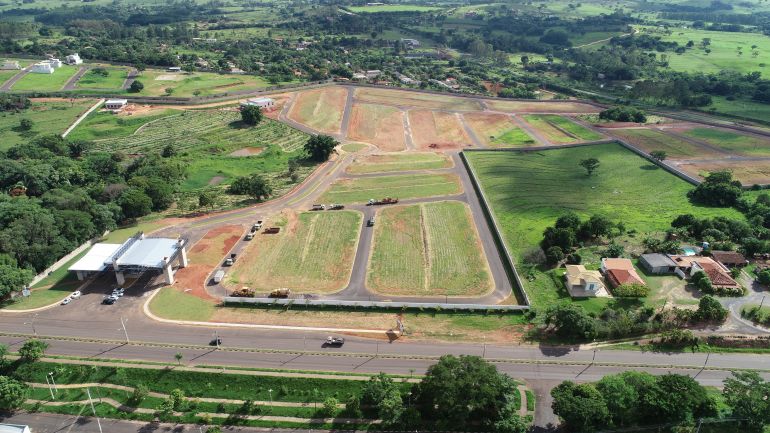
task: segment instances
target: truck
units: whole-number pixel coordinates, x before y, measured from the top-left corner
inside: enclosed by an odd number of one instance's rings
[[[255,233],[254,231],[250,231],[250,232],[246,234],[245,239],[246,241],[250,241],[253,240]]]
[[[313,204],[311,210],[316,211],[321,211],[326,209],[326,206],[323,204]]]
[[[216,284],[219,284],[223,279],[225,275],[225,271],[223,270],[219,270],[214,274],[213,278],[213,282]]]
[[[234,291],[231,296],[236,297],[254,297],[256,292],[252,289],[251,289],[245,287]]]
[[[344,209],[344,205],[340,204],[332,204],[328,206],[329,210],[340,210]]]
[[[265,235],[266,234],[276,234],[280,232],[280,227],[270,227],[264,230]]]
[[[258,220],[257,222],[252,225],[252,227],[251,231],[254,232],[258,231],[262,227],[263,223],[263,220]]]
[[[224,265],[227,266],[232,266],[235,262],[237,258],[237,254],[235,253],[233,253],[225,260]]]
[[[279,288],[281,289],[276,289],[270,292],[270,293],[269,297],[274,298],[288,298],[291,294],[291,289],[287,288]]]
[[[399,199],[397,198],[386,197],[379,200],[371,199],[369,200],[368,205],[372,206],[373,205],[381,205],[394,204],[398,203]]]

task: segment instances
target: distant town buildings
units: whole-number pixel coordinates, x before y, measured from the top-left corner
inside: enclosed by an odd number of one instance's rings
[[[415,85],[419,86],[421,83],[421,81],[413,79],[412,78],[405,75],[397,72],[398,73],[395,73],[396,76],[402,84],[411,85]]]

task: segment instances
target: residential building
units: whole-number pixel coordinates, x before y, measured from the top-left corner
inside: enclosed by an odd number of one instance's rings
[[[660,253],[641,254],[639,262],[640,266],[645,269],[648,273],[657,275],[662,274],[673,274],[677,267],[677,263],[672,260],[668,255]]]
[[[118,111],[122,110],[127,104],[128,101],[125,99],[110,99],[105,102],[105,108],[109,110]]]
[[[367,78],[365,74],[361,72],[357,72],[352,75],[352,79],[355,80],[364,80]]]
[[[3,62],[2,66],[0,66],[0,70],[17,70],[21,69],[20,65],[18,61],[13,61],[7,60]]]
[[[732,277],[728,268],[717,262],[710,257],[696,256],[673,255],[669,257],[677,264],[676,274],[683,278],[688,278],[698,272],[702,272],[706,273],[711,281],[713,286],[717,288],[739,288],[740,286]]]
[[[275,104],[275,100],[271,98],[265,97],[259,98],[252,98],[240,103],[240,106],[257,106],[263,109],[270,109],[274,108]]]
[[[381,71],[379,70],[367,70],[365,73],[367,79],[371,79],[376,78],[380,75],[381,75]]]
[[[609,294],[604,284],[600,271],[588,270],[583,265],[565,265],[566,271],[565,277],[567,289],[572,297],[609,297]]]
[[[177,66],[171,66],[173,67],[168,67],[167,70],[169,72],[181,72],[181,67]]]
[[[714,260],[718,262],[724,266],[729,268],[736,267],[743,267],[749,264],[748,260],[746,259],[744,255],[738,252],[730,251],[711,251],[711,255]]]
[[[418,40],[414,39],[403,38],[402,40],[401,38],[401,43],[407,48],[417,48],[420,46],[420,42]]]
[[[631,260],[623,258],[602,258],[601,270],[612,287],[615,288],[621,285],[628,284],[635,284],[646,285],[643,279],[638,274]]]
[[[74,54],[67,55],[65,59],[65,63],[69,65],[78,65],[83,63],[83,62],[78,53],[72,53]]]
[[[45,62],[40,62],[33,64],[30,70],[31,73],[47,74],[51,74],[56,70],[51,63],[47,61],[43,61]]]
[[[52,58],[48,60],[45,62],[49,62],[52,65],[54,69],[57,69],[63,66],[63,62],[60,59],[56,58]]]

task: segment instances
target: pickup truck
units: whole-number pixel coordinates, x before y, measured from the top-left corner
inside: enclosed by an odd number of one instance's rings
[[[324,345],[327,346],[341,347],[344,343],[345,339],[341,337],[335,337],[329,336],[325,341]]]
[[[311,210],[316,211],[321,211],[326,209],[326,206],[323,204],[313,204]]]
[[[246,234],[245,239],[247,241],[249,241],[253,240],[254,236],[254,232],[250,232]]]
[[[219,270],[214,274],[213,278],[213,282],[216,284],[219,284],[223,279],[225,275],[225,271],[223,270]]]
[[[235,262],[237,258],[237,254],[233,253],[229,256],[231,257],[226,258],[225,262],[224,263],[225,266],[232,266]]]
[[[251,231],[254,232],[262,228],[263,222],[262,220],[258,220],[257,222],[253,224]]]

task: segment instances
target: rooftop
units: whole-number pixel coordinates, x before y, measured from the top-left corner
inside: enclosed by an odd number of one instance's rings
[[[164,265],[164,260],[170,259],[176,252],[179,246],[177,239],[159,238],[140,238],[128,246],[128,248],[118,257],[116,261],[119,266],[138,266],[152,268],[162,268]]]
[[[105,262],[107,262],[121,246],[121,244],[98,243],[93,245],[91,249],[79,260],[68,269],[71,271],[78,271],[101,272],[106,268]]]
[[[641,256],[647,263],[653,267],[668,267],[677,266],[677,263],[668,256],[664,254],[658,253],[651,253],[649,254],[644,254]]]

